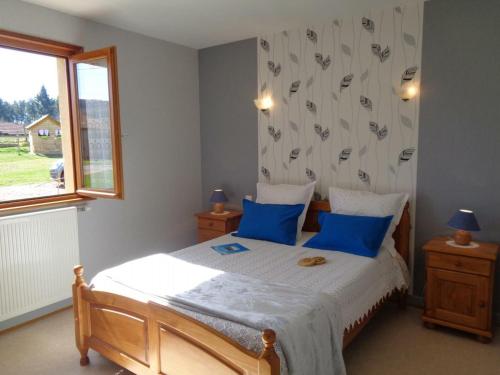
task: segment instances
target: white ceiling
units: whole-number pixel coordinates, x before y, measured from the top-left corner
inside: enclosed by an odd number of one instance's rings
[[[267,33],[280,31],[308,24],[318,24],[348,15],[360,14],[369,10],[405,2],[407,0],[23,0],[27,2],[39,5],[73,15],[198,49],[248,38]]]

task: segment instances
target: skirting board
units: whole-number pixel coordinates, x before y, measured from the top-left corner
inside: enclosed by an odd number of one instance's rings
[[[412,306],[415,307],[424,309],[424,299],[423,297],[410,294],[407,298],[407,303]]]
[[[72,306],[72,300],[73,299],[69,298],[62,301],[41,308],[21,315],[4,321],[0,322],[0,334],[4,331],[17,326],[22,325],[31,321],[65,308]]]

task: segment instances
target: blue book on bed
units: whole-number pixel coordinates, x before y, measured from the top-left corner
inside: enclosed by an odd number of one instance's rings
[[[231,244],[226,244],[211,246],[212,249],[216,251],[220,254],[222,255],[233,254],[248,251],[249,249],[238,243],[229,243]]]

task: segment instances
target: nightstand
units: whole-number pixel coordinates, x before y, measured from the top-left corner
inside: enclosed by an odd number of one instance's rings
[[[495,268],[495,263],[499,246],[495,244],[476,242],[479,246],[474,248],[463,248],[451,246],[445,243],[451,239],[441,236],[430,241],[423,247],[426,258],[426,276],[425,309],[421,319],[428,328],[432,328],[436,325],[446,326],[475,334],[480,342],[490,342],[493,336],[492,319],[492,304]]]
[[[238,229],[239,223],[243,213],[239,211],[230,210],[228,214],[222,215],[214,215],[209,212],[205,212],[196,214],[198,222],[198,242],[203,242],[223,235],[234,231]]]

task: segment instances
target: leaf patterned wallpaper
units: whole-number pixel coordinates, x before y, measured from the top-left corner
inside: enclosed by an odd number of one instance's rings
[[[420,78],[423,2],[419,1],[392,8],[369,12],[363,16],[334,20],[330,24],[308,27],[260,37],[258,44],[258,72],[260,96],[271,95],[275,105],[269,112],[259,112],[259,180],[275,183],[305,183],[311,180],[317,180],[316,198],[327,198],[329,185],[380,192],[406,191],[414,198],[416,179],[416,157],[418,138],[418,124],[419,102],[418,97],[406,102],[399,98],[402,84],[411,81],[419,82]]]

